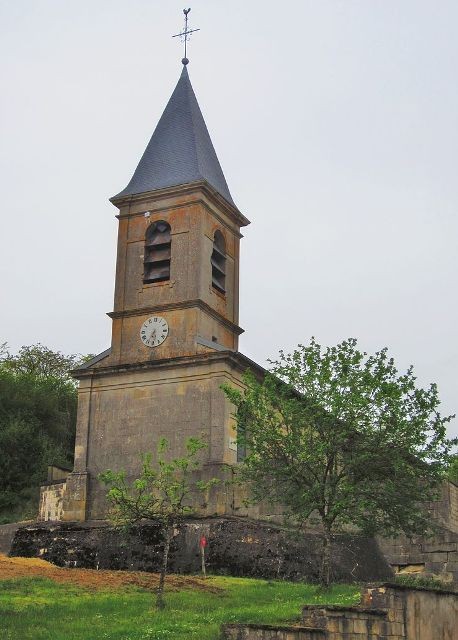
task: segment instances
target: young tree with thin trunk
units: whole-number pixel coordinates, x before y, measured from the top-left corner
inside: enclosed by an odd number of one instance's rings
[[[348,525],[357,526],[363,533],[393,535],[402,531],[408,535],[424,533],[430,528],[430,517],[421,504],[433,499],[444,476],[451,447],[457,442],[446,439],[446,425],[454,416],[441,418],[437,388],[433,383],[428,389],[417,389],[412,367],[400,375],[385,348],[371,356],[358,350],[356,340],[348,339],[334,347],[322,348],[313,338],[308,346],[301,345],[291,354],[280,353],[279,359],[271,362],[271,371],[260,382],[249,371],[244,377],[244,392],[224,385],[224,392],[236,407],[237,437],[247,454],[240,470],[240,478],[250,486],[253,502],[264,500],[283,505],[285,513],[304,524],[313,514],[319,518],[323,532],[321,583],[327,587],[331,580],[331,549],[332,535]]]
[[[167,460],[168,442],[164,437],[160,440],[155,461],[150,453],[143,455],[140,477],[130,483],[126,480],[126,472],[107,470],[99,475],[99,479],[109,487],[107,495],[110,506],[109,518],[115,525],[130,528],[142,520],[153,520],[159,523],[164,540],[159,585],[157,590],[156,607],[161,610],[165,605],[163,596],[165,579],[167,572],[169,552],[174,530],[183,518],[193,512],[190,502],[191,494],[206,491],[218,481],[214,478],[206,482],[194,480],[193,475],[199,468],[199,453],[207,446],[200,438],[192,437],[186,441],[186,453],[183,457]]]

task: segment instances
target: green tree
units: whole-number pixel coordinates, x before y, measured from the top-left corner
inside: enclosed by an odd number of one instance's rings
[[[36,380],[45,379],[62,382],[70,382],[75,385],[75,380],[70,376],[70,371],[78,366],[88,359],[93,355],[83,356],[76,354],[66,355],[58,351],[53,351],[47,347],[39,343],[27,346],[22,346],[18,353],[13,355],[9,352],[7,344],[5,343],[0,346],[0,361],[3,368],[18,375],[27,375]]]
[[[35,515],[38,504],[38,487],[46,477],[46,467],[51,464],[72,466],[76,418],[76,385],[69,372],[85,359],[80,356],[66,356],[41,345],[23,346],[16,355],[11,354],[6,343],[0,346],[0,517],[3,522]]]
[[[328,586],[331,578],[331,536],[345,526],[354,525],[367,534],[425,533],[430,525],[429,515],[420,504],[433,498],[441,481],[453,442],[446,439],[446,425],[454,416],[440,417],[437,386],[433,384],[427,389],[417,388],[412,367],[400,375],[385,348],[371,356],[358,350],[356,339],[348,339],[334,347],[322,348],[313,338],[308,346],[301,345],[291,354],[280,353],[279,359],[271,362],[271,370],[261,382],[248,372],[244,377],[245,391],[239,391],[226,385],[222,388],[236,407],[237,435],[240,446],[245,447],[247,454],[241,469],[241,478],[250,485],[253,501],[266,500],[283,505],[285,512],[302,524],[313,514],[319,518],[323,531],[321,583]]]
[[[107,498],[111,506],[109,513],[110,520],[117,526],[129,528],[144,519],[154,520],[159,523],[164,541],[159,584],[157,591],[156,607],[162,609],[165,605],[163,597],[165,579],[167,571],[169,551],[174,529],[184,517],[193,512],[190,502],[191,496],[207,490],[218,481],[214,478],[206,482],[195,480],[194,475],[200,466],[199,453],[207,446],[202,440],[192,436],[186,442],[186,453],[183,457],[167,460],[169,444],[165,438],[160,439],[155,461],[149,452],[143,456],[140,476],[132,482],[128,482],[124,471],[115,472],[109,469],[99,475],[99,479],[109,488]]]
[[[457,485],[458,485],[458,454],[453,456],[452,456],[447,469],[447,478],[452,482]]]

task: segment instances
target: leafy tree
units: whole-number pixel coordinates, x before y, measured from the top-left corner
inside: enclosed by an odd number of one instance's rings
[[[156,607],[162,609],[165,605],[163,597],[165,578],[167,571],[169,550],[174,529],[183,517],[192,513],[193,509],[189,505],[191,495],[199,491],[207,491],[218,480],[212,479],[207,482],[193,480],[193,475],[199,468],[198,455],[207,445],[199,438],[191,437],[186,442],[186,454],[182,457],[166,461],[169,444],[165,437],[160,440],[155,461],[150,453],[143,455],[140,476],[131,483],[127,481],[125,472],[108,470],[99,475],[99,479],[109,487],[107,498],[111,505],[109,518],[115,525],[129,528],[144,519],[156,520],[160,525],[164,542],[159,585],[157,592]]]
[[[58,351],[53,351],[47,347],[39,343],[28,346],[22,346],[18,353],[15,355],[10,354],[6,342],[0,348],[0,360],[2,367],[16,374],[28,375],[36,379],[51,379],[55,381],[76,383],[70,374],[70,370],[74,369],[92,356],[83,356],[75,354],[65,355]]]
[[[38,504],[38,486],[46,478],[46,469],[49,464],[72,466],[76,417],[76,385],[68,372],[84,360],[81,356],[66,356],[59,352],[54,352],[40,344],[22,347],[17,355],[11,354],[5,342],[0,348],[0,517],[4,522],[35,514]]]
[[[453,456],[452,457],[448,466],[447,471],[447,478],[452,482],[457,485],[458,485],[458,454]]]
[[[457,442],[446,439],[446,425],[454,416],[441,418],[436,384],[426,389],[417,388],[412,367],[400,375],[385,348],[371,356],[358,350],[356,339],[348,339],[333,347],[323,348],[312,338],[308,346],[301,345],[291,354],[280,353],[279,359],[271,362],[271,370],[261,382],[248,372],[244,377],[245,391],[239,391],[226,385],[222,388],[236,407],[238,443],[248,451],[240,472],[242,480],[249,483],[254,501],[266,500],[281,504],[289,515],[303,524],[313,513],[321,520],[323,539],[321,582],[327,586],[331,576],[331,535],[346,525],[355,525],[368,535],[378,532],[388,535],[402,531],[409,535],[426,532],[430,525],[429,516],[420,504],[433,498],[443,477],[451,446]]]

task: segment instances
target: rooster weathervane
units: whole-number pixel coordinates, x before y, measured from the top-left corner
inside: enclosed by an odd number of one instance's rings
[[[180,37],[180,41],[184,43],[184,56],[182,60],[183,65],[187,65],[189,63],[189,59],[187,57],[187,43],[190,38],[192,33],[199,31],[201,29],[188,29],[188,15],[192,8],[182,9],[185,17],[185,22],[184,29],[179,33],[172,36],[173,37]]]

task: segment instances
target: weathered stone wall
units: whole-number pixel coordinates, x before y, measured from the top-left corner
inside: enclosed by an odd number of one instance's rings
[[[458,583],[458,534],[445,529],[440,529],[431,537],[417,537],[412,539],[402,536],[392,539],[378,539],[379,545],[386,558],[396,573],[410,573],[428,576],[429,575],[436,576],[446,583]]]
[[[66,482],[54,482],[51,484],[45,485],[40,487],[40,494],[38,518],[39,521],[59,521],[62,519],[63,511],[63,501],[66,489]]]
[[[188,520],[175,531],[170,554],[170,571],[177,573],[200,572],[200,558],[199,541],[202,534],[208,538],[207,563],[209,572],[261,578],[318,581],[320,565],[321,537],[316,534],[305,534],[270,525],[234,518],[214,518],[216,519]],[[68,523],[50,524],[42,523],[19,529],[16,533],[10,554],[16,556],[41,557],[60,566],[157,571],[160,567],[162,540],[158,526],[152,523],[137,527],[129,536],[99,523]],[[336,581],[358,581],[381,580],[389,578],[392,574],[374,539],[355,536],[337,536],[333,543],[334,577]]]
[[[209,447],[202,452],[202,465],[223,465],[236,463],[236,450],[230,443],[235,439],[231,405],[220,388],[223,383],[238,384],[241,374],[229,356],[225,357],[217,355],[211,358],[157,366],[134,370],[117,371],[82,380],[80,384],[74,474],[86,474],[87,481],[85,502],[76,499],[68,486],[68,505],[64,505],[64,520],[100,519],[106,516],[107,506],[105,497],[106,489],[98,479],[98,475],[107,469],[125,470],[129,481],[138,476],[141,466],[141,455],[156,450],[159,440],[165,437],[170,443],[170,455],[174,457],[185,454],[185,440],[191,436],[204,437]],[[231,504],[227,504],[224,489],[223,482],[214,494],[217,500],[207,506],[206,515],[231,513]]]
[[[456,640],[458,627],[458,593],[427,589],[414,589],[400,586],[386,585],[369,589],[363,594],[362,605],[387,611],[388,619],[388,636],[408,640]]]
[[[406,594],[406,640],[455,640],[458,636],[458,594],[447,594],[443,593],[409,590]]]
[[[361,606],[350,607],[307,605],[303,608],[301,624],[293,626],[230,624],[222,626],[222,639],[227,640],[402,640],[456,640],[458,627],[458,594],[428,590],[410,589],[389,585],[383,585],[368,589],[363,593]]]
[[[14,537],[17,530],[21,525],[24,526],[24,523],[13,523],[9,524],[0,525],[0,552],[6,555],[9,554]]]
[[[289,626],[242,624],[227,624],[222,626],[222,631],[221,636],[222,640],[327,640],[326,632],[320,629],[312,629],[299,626]]]
[[[394,610],[390,612],[386,609],[378,610],[364,607],[314,606],[307,605],[303,607],[302,622],[305,627],[319,627],[329,640],[364,640],[368,638],[375,640],[388,638],[392,640],[401,640],[405,639],[403,625],[394,619],[396,614]]]
[[[452,482],[446,480],[442,485],[439,499],[428,504],[431,515],[435,521],[445,528],[458,534],[458,486]]]
[[[230,349],[237,349],[238,337],[230,323],[238,324],[239,262],[240,226],[243,221],[219,199],[213,198],[206,188],[188,185],[146,195],[128,201],[120,207],[113,321],[112,351],[109,364],[146,361],[152,358],[164,359],[172,357],[193,355],[203,350],[195,341],[197,333],[211,342],[214,334],[220,343]],[[165,219],[171,226],[171,248],[170,281],[143,284],[143,260],[146,230],[149,225]],[[151,314],[151,308],[158,308],[169,324],[171,334],[161,345],[152,351],[139,340],[139,327]],[[212,286],[211,258],[215,229],[224,235],[226,248],[226,291],[224,295],[215,292]],[[203,303],[208,310],[204,314],[197,312]],[[144,212],[149,211],[151,215],[145,219]]]

